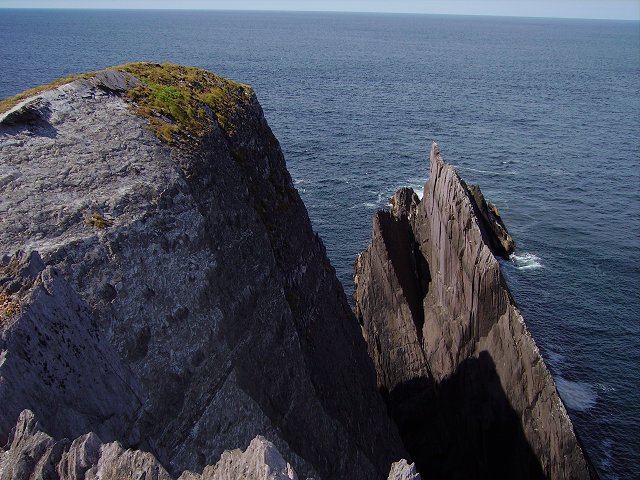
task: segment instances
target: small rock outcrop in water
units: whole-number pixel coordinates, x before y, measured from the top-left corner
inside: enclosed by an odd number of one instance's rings
[[[245,447],[259,434],[272,443],[302,479],[386,479],[392,463],[407,455],[377,389],[374,370],[356,320],[287,171],[283,156],[251,88],[197,69],[172,65],[132,64],[92,74],[8,103],[11,109],[0,116],[0,242],[5,256],[0,273],[0,447],[13,438],[0,463],[0,478],[31,478],[31,472],[52,467],[65,451],[100,478],[115,478],[120,465],[132,465],[149,473],[146,478],[176,478],[186,470],[198,472],[216,464],[225,450]],[[22,433],[31,423],[27,416],[17,421],[24,409],[32,411],[49,438],[30,448],[28,456],[14,457]],[[64,469],[61,479],[83,476]],[[64,438],[73,439],[77,449],[68,450]]]
[[[595,476],[574,433],[573,427],[551,377],[502,277],[496,255],[508,255],[513,248],[513,243],[495,209],[488,206],[477,187],[468,188],[452,167],[444,162],[435,143],[431,151],[431,170],[422,201],[409,188],[398,191],[391,200],[391,211],[379,211],[374,218],[372,244],[357,258],[355,277],[356,313],[377,371],[379,386],[386,396],[390,411],[397,423],[406,446],[420,470],[435,479],[492,478],[560,478],[583,479]]]

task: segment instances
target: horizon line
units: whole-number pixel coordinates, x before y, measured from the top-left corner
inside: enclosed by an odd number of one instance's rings
[[[401,12],[383,11],[341,10],[302,10],[280,9],[275,8],[271,9],[258,9],[250,8],[244,9],[240,8],[236,9],[212,8],[162,8],[126,7],[54,7],[24,7],[0,7],[0,10],[81,10],[104,11],[193,11],[246,12],[258,12],[265,13],[269,12],[280,13],[320,13],[343,14],[370,14],[393,15],[412,15],[435,16],[512,18],[547,19],[570,20],[595,20],[636,22],[640,22],[640,16],[636,18],[604,17],[555,16],[539,16],[487,14],[470,13],[466,14],[460,13]]]

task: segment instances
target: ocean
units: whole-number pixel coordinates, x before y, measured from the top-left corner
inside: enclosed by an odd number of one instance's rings
[[[446,160],[456,166],[466,182],[480,184],[486,196],[497,205],[518,246],[513,260],[501,262],[504,275],[551,371],[587,451],[604,480],[640,477],[640,22],[377,14],[172,11],[0,10],[0,99],[63,76],[132,61],[172,62],[198,66],[253,86],[285,154],[291,174],[348,296],[353,292],[352,275],[354,258],[370,241],[372,216],[399,186],[410,186],[420,192],[428,174],[428,153],[431,142],[437,140]]]

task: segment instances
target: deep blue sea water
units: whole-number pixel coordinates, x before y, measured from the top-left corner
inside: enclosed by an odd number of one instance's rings
[[[398,187],[408,185],[420,189],[428,174],[428,150],[432,140],[438,141],[445,158],[456,166],[467,181],[480,184],[487,197],[497,204],[518,245],[517,258],[502,265],[511,288],[553,374],[578,431],[603,479],[640,478],[640,22],[406,15],[298,13],[0,10],[0,99],[71,73],[78,73],[130,61],[167,61],[200,66],[253,86],[287,158],[289,168],[339,277],[350,295],[353,258],[369,241],[372,215]]]

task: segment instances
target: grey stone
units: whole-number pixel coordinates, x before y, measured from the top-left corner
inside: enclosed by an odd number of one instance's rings
[[[190,473],[183,473],[178,480],[299,480],[291,465],[284,460],[274,445],[263,437],[258,436],[251,441],[245,451],[238,449],[225,451],[215,465],[206,467],[201,475]]]
[[[390,472],[387,480],[421,480],[421,476],[416,469],[415,464],[408,464],[406,460],[404,459],[399,461],[392,464]]]
[[[150,131],[148,121],[136,115],[122,89],[134,85],[129,78],[106,73],[92,79],[81,79],[37,95],[49,106],[41,121],[0,125],[0,179],[5,179],[0,204],[0,243],[5,253],[38,251],[46,267],[54,269],[70,290],[78,295],[77,305],[87,305],[82,321],[95,325],[95,335],[114,352],[113,363],[128,372],[124,384],[135,385],[137,403],[110,418],[114,427],[103,431],[106,420],[96,416],[94,425],[52,417],[46,427],[69,438],[92,431],[107,441],[119,440],[125,448],[145,447],[171,475],[214,464],[225,449],[246,445],[259,434],[274,444],[303,478],[354,479],[386,478],[391,461],[407,455],[377,390],[374,371],[356,321],[319,238],[313,232],[305,208],[291,182],[280,147],[267,124],[254,93],[247,94],[228,119],[232,130],[222,130],[211,112],[211,132],[188,145],[163,143]],[[36,409],[60,393],[50,388],[32,389],[32,374],[6,381],[6,387],[34,391],[30,402],[21,406]],[[16,398],[14,407],[0,414],[4,430],[15,421],[22,400]],[[61,353],[59,344],[48,342],[46,355],[54,360]],[[95,382],[88,359],[81,382]],[[131,433],[117,430],[135,418]],[[65,323],[65,315],[50,320]]]
[[[0,404],[2,408],[0,416],[0,445],[5,444],[20,412],[26,408],[35,412],[48,432],[60,438],[67,437],[72,438],[92,430],[108,441],[118,438],[127,443],[136,443],[140,441],[136,425],[137,418],[142,410],[143,397],[141,389],[92,321],[90,310],[55,267],[45,267],[37,253],[29,255],[19,254],[0,265],[0,292],[9,293],[20,306],[18,314],[0,319]]]

